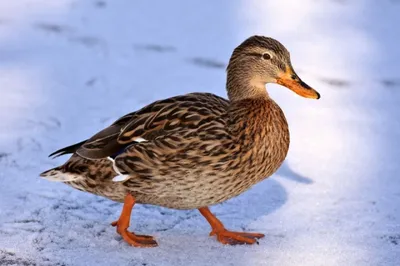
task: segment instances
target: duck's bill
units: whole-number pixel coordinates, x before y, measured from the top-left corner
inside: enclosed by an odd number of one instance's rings
[[[320,98],[320,94],[305,83],[295,74],[288,75],[284,74],[286,75],[283,75],[277,79],[277,83],[288,88],[293,91],[297,94],[305,98],[318,99]]]

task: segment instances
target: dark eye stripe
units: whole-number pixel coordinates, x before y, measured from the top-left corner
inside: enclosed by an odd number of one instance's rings
[[[263,55],[259,53],[246,53],[246,55],[257,57],[261,57]]]
[[[270,54],[268,53],[262,53],[264,54],[258,53],[246,53],[246,55],[256,57],[262,58],[266,60],[270,60],[272,58]]]

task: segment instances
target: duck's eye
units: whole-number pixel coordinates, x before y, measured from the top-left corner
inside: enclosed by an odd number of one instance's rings
[[[272,57],[269,53],[265,52],[267,53],[262,54],[262,59],[266,60],[270,60]]]

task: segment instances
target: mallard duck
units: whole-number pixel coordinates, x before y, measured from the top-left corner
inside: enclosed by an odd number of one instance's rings
[[[73,154],[64,165],[43,172],[41,176],[54,181],[60,181],[77,189],[105,197],[112,200],[124,203],[122,212],[118,220],[112,223],[124,240],[132,246],[141,247],[150,247],[158,245],[152,236],[138,235],[128,230],[132,208],[136,203],[156,205],[176,209],[198,209],[207,220],[212,228],[210,235],[215,235],[218,241],[224,244],[255,244],[264,234],[229,231],[210,211],[208,206],[223,202],[242,193],[274,173],[285,159],[289,146],[289,133],[287,121],[281,109],[270,97],[265,88],[266,83],[275,83],[283,85],[303,97],[317,99],[321,98],[319,93],[303,82],[294,71],[288,50],[277,40],[261,36],[252,36],[235,48],[228,64],[226,85],[228,100],[210,93],[192,93],[157,101],[139,110],[123,116],[108,127],[86,140],[54,152],[50,156]]]

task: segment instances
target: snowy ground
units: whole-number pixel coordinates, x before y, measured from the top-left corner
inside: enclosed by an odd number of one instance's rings
[[[1,0],[0,8],[0,265],[294,265],[400,265],[400,109],[400,71],[399,28],[400,0],[366,1],[328,0],[286,1],[202,1],[56,0],[27,0],[11,1]],[[279,86],[270,86],[269,91],[285,111],[291,127],[292,143],[287,161],[277,174],[243,195],[211,209],[232,229],[262,232],[267,235],[258,246],[224,247],[208,236],[210,225],[195,211],[177,211],[150,206],[136,206],[132,216],[132,226],[137,232],[156,235],[160,246],[153,249],[135,249],[124,243],[109,224],[118,217],[122,205],[99,197],[76,191],[62,184],[40,180],[38,173],[63,162],[66,158],[51,160],[46,156],[54,150],[86,138],[124,114],[160,98],[195,91],[208,91],[224,96],[225,66],[234,47],[253,33],[272,36],[284,43],[291,52],[294,66],[305,81],[317,89],[323,97],[318,101],[304,99]]]

